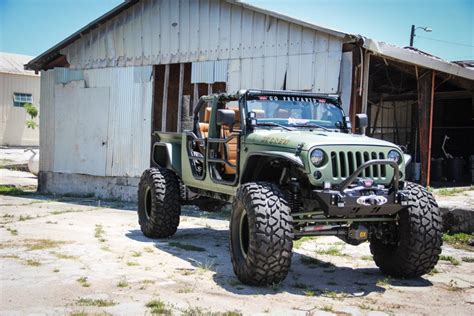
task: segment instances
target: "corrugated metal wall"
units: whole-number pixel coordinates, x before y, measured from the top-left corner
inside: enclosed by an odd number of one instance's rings
[[[228,91],[250,88],[282,89],[286,73],[286,88],[291,89],[333,93],[338,92],[338,86],[342,49],[342,39],[313,29],[289,22],[224,1],[212,0],[144,0],[93,31],[63,50],[71,67],[80,69],[121,66],[134,66],[189,62],[224,60],[229,60]],[[209,82],[212,78],[208,68],[193,68],[201,71],[198,76],[193,74],[194,82]]]
[[[83,70],[80,75],[76,72],[69,75],[62,69],[44,72],[43,85],[48,105],[42,124],[50,127],[41,136],[41,171],[68,172],[105,176],[139,176],[149,165],[151,135],[152,67],[117,67],[112,68]],[[76,80],[82,76],[85,80]],[[74,126],[79,128],[66,128]]]
[[[40,104],[40,78],[36,76],[5,73],[0,73],[0,145],[21,146],[38,146],[39,142],[39,128],[31,129],[26,127],[25,121],[30,118],[23,107],[17,107],[13,106],[13,97],[14,93],[31,93],[33,97],[33,104],[39,108]],[[38,117],[35,121],[39,122]]]

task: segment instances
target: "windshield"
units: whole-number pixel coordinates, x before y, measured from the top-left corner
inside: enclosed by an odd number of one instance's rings
[[[330,129],[339,129],[343,128],[344,119],[342,110],[336,105],[332,103],[327,99],[321,98],[282,96],[259,96],[252,100],[247,100],[247,112],[256,112],[257,124],[271,123],[275,123],[286,126],[293,127],[320,127]]]

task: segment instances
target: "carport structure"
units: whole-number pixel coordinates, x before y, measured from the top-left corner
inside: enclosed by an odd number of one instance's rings
[[[473,117],[474,70],[470,69],[466,63],[458,64],[446,61],[411,47],[401,48],[361,37],[355,44],[345,44],[344,51],[352,53],[352,88],[350,113],[353,118],[356,113],[364,112],[368,114],[370,123],[366,133],[370,136],[387,140],[404,147],[412,156],[414,162],[407,172],[412,173],[408,176],[426,185],[442,180],[438,174],[431,181],[431,159],[445,156],[441,148],[445,136],[449,137],[449,152],[456,157],[462,157],[466,163],[473,154],[474,143],[471,136],[474,130]],[[471,179],[470,172],[466,172],[463,178],[449,180],[469,183]]]

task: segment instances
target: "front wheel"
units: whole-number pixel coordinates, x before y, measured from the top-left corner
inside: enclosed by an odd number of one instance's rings
[[[397,232],[397,239],[391,243],[385,243],[381,240],[373,237],[370,243],[370,248],[376,264],[383,273],[396,277],[401,277],[412,278],[421,276],[431,271],[437,263],[441,252],[442,240],[442,219],[436,202],[431,193],[421,186],[413,183],[407,183],[407,189],[409,192],[409,206],[403,210],[399,212],[399,220],[397,226],[394,227]]]
[[[248,183],[241,186],[234,201],[230,224],[230,245],[231,259],[235,273],[242,283],[261,286],[279,283],[285,279],[291,265],[293,233],[292,220],[288,203],[283,193],[275,184],[260,183]]]
[[[140,227],[145,236],[152,238],[166,238],[172,236],[176,231],[179,224],[181,207],[180,204],[180,189],[177,176],[171,171],[163,168],[151,168],[144,171],[139,182],[138,197],[138,214]]]

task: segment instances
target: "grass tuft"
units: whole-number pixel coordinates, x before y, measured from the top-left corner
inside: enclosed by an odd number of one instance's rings
[[[111,300],[100,299],[80,298],[81,299],[77,300],[77,304],[81,306],[87,306],[106,307],[116,305],[117,303]]]
[[[0,185],[0,195],[9,195],[13,196],[24,195],[28,193],[24,191],[20,188],[10,185]]]
[[[90,287],[90,283],[86,282],[88,281],[88,278],[86,277],[81,277],[76,280],[76,281],[82,285],[80,286],[86,287]]]
[[[473,250],[474,247],[470,246],[471,240],[474,240],[474,234],[458,233],[452,234],[448,234],[444,233],[442,237],[443,241],[447,243],[456,248],[461,249]]]
[[[128,287],[129,285],[129,284],[126,279],[124,279],[120,280],[117,284],[117,287],[122,288]]]
[[[332,246],[326,249],[318,249],[317,248],[316,253],[322,255],[339,256],[346,256],[346,255],[342,253],[340,248],[335,246]]]
[[[151,313],[154,315],[172,315],[172,313],[171,309],[169,309],[165,303],[160,300],[156,299],[150,301],[145,305],[146,307],[151,309]]]
[[[11,234],[12,235],[16,236],[17,234],[18,236],[18,232],[17,229],[7,228],[7,232],[8,230]]]
[[[41,263],[37,260],[29,259],[25,261],[25,264],[29,266],[33,266],[36,267],[41,266]]]
[[[473,263],[474,261],[474,257],[463,257],[460,259],[464,262]]]
[[[447,261],[451,263],[452,265],[456,266],[460,264],[460,262],[455,258],[451,256],[445,255],[440,255],[439,260],[443,261]]]

